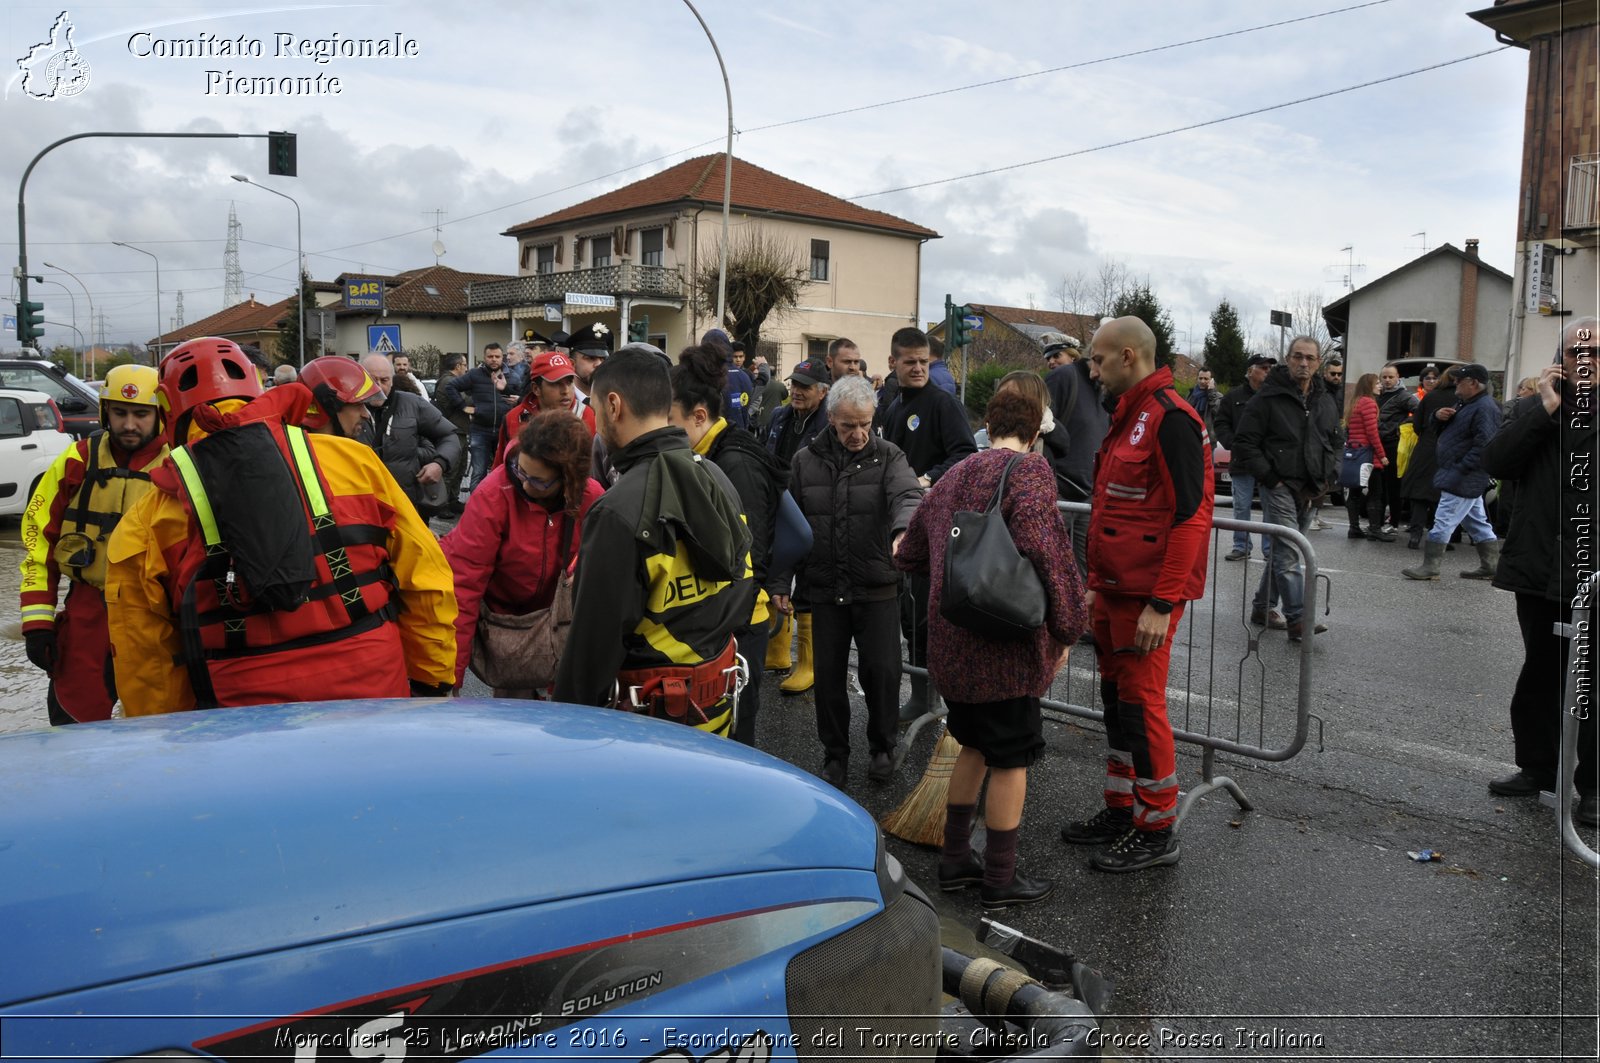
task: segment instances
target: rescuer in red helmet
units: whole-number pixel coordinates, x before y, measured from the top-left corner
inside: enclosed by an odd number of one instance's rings
[[[345,363],[372,388],[370,377],[347,359],[326,356],[306,365],[301,384],[281,385],[264,396],[253,367],[235,343],[209,337],[178,346],[161,364],[160,395],[174,445],[171,462],[152,476],[155,489],[120,523],[110,545],[107,596],[118,689],[128,716],[297,700],[447,694],[454,681],[455,611],[451,572],[435,539],[370,447],[344,433],[362,422],[361,383],[336,364]]]

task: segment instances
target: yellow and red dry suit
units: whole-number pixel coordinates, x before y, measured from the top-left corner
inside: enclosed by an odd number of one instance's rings
[[[104,597],[108,539],[125,513],[151,488],[150,472],[167,457],[166,443],[160,436],[130,455],[113,444],[110,432],[101,431],[68,447],[44,474],[22,517],[21,612],[23,633],[55,629],[57,640],[56,663],[50,673],[52,695],[63,711],[79,722],[109,719],[117,697],[111,667],[111,654]],[[58,580],[64,573],[69,583],[64,604],[57,613]]]
[[[153,475],[155,490],[124,519],[112,541],[106,591],[118,686],[127,715],[288,701],[409,696],[413,684],[444,690],[454,681],[456,607],[451,572],[436,540],[373,450],[356,440],[307,433],[297,425],[311,394],[299,385],[285,385],[229,415],[201,406],[195,419],[209,434],[173,451],[171,463]]]

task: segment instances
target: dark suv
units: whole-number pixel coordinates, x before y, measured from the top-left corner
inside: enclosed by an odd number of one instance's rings
[[[99,428],[99,395],[93,387],[50,362],[40,359],[0,359],[0,387],[31,390],[42,393],[54,400],[64,422],[65,430],[75,437],[84,437]]]

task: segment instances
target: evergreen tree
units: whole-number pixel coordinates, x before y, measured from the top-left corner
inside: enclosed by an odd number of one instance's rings
[[[276,363],[300,366],[300,332],[302,323],[301,305],[305,306],[308,312],[317,306],[311,280],[308,274],[302,273],[299,297],[291,300],[279,325],[279,331],[276,343]],[[305,360],[309,361],[321,355],[314,334],[308,332],[306,343]]]
[[[1140,318],[1150,327],[1156,338],[1156,366],[1169,368],[1173,365],[1174,351],[1174,326],[1170,317],[1146,282],[1126,288],[1114,301],[1111,311],[1113,317],[1132,316]]]
[[[1219,385],[1236,386],[1244,382],[1247,354],[1246,343],[1236,311],[1225,298],[1211,314],[1209,331],[1204,342],[1205,363]]]

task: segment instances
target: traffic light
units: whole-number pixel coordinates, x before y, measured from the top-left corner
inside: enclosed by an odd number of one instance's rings
[[[297,155],[296,134],[287,132],[268,132],[268,174],[279,176],[297,176]]]
[[[649,316],[643,316],[630,322],[628,330],[628,342],[648,342]]]
[[[974,316],[972,308],[966,305],[956,305],[951,308],[951,324],[949,330],[950,347],[962,347],[971,343],[973,338],[973,330],[964,320],[969,316]]]
[[[21,301],[18,307],[17,337],[22,344],[31,345],[44,335],[44,307],[42,303],[31,301]]]

